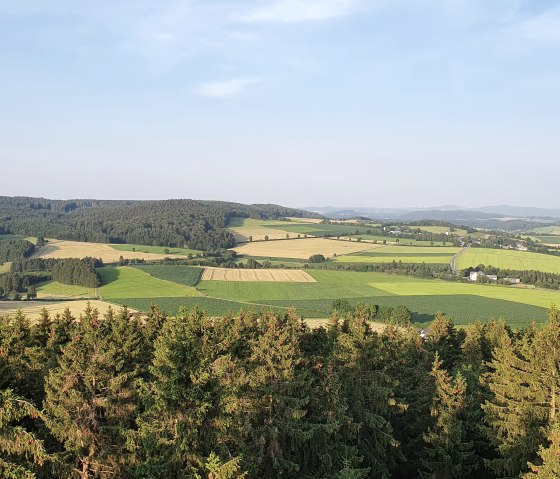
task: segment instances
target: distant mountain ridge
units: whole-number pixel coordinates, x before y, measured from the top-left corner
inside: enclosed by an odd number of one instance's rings
[[[348,207],[338,208],[333,206],[319,207],[307,207],[302,209],[326,216],[331,219],[339,219],[357,217],[367,217],[374,220],[389,221],[413,221],[428,220],[443,221],[477,228],[513,230],[524,230],[540,226],[544,226],[560,222],[560,209],[529,207],[523,207],[504,205],[490,206],[475,208],[465,208],[455,205],[446,205],[432,208],[386,208]]]

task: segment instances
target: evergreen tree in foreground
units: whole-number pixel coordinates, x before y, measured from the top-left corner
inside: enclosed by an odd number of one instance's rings
[[[552,426],[549,436],[550,445],[547,447],[541,446],[539,452],[540,459],[543,463],[540,465],[528,464],[533,472],[523,475],[524,479],[556,479],[560,477],[560,424],[557,420]]]
[[[19,424],[25,417],[36,419],[39,415],[39,411],[30,403],[22,398],[15,395],[11,389],[0,391],[0,476],[4,479],[36,479],[37,466],[43,466],[50,458],[44,449],[43,442]]]
[[[472,443],[466,440],[466,429],[463,417],[466,405],[466,380],[459,374],[454,378],[444,369],[437,353],[436,354],[431,374],[435,382],[436,390],[432,408],[432,415],[436,420],[434,427],[429,430],[425,437],[427,445],[425,449],[425,457],[422,462],[423,470],[422,477],[437,479],[461,479],[471,477],[477,466]]]

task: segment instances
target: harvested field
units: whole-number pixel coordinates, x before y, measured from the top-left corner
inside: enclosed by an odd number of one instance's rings
[[[304,218],[292,217],[288,217],[288,219],[296,223],[320,223],[324,220],[317,218]]]
[[[72,301],[55,302],[47,301],[4,301],[0,302],[0,315],[14,315],[20,308],[23,313],[31,319],[35,319],[39,315],[42,308],[46,308],[52,317],[58,313],[62,314],[66,308],[70,309],[72,315],[78,318],[87,306],[88,301],[82,300]],[[111,307],[116,311],[121,307],[103,301],[91,300],[89,302],[92,308],[96,308],[101,314],[105,314],[108,308]],[[132,312],[136,312],[136,310],[128,308]]]
[[[277,227],[279,222],[275,221],[257,220],[255,219],[234,217],[229,219],[228,228],[232,231],[237,242],[248,242],[250,236],[253,241],[264,241],[266,235],[270,239],[285,239],[287,232]],[[289,222],[284,222],[287,224],[292,224]]]
[[[358,242],[354,242],[331,240],[320,238],[308,238],[306,239],[301,239],[270,241],[248,243],[235,248],[234,249],[238,254],[251,256],[276,258],[291,258],[306,259],[315,254],[321,254],[327,257],[332,257],[335,255],[342,255],[384,247],[381,245],[367,244]]]
[[[306,272],[301,270],[281,269],[241,269],[213,268],[209,267],[204,269],[202,280],[213,281],[233,281],[266,282],[297,282],[301,283],[316,282],[316,280]]]
[[[49,258],[80,258],[89,257],[100,258],[103,262],[108,263],[118,262],[121,255],[126,259],[132,259],[159,260],[173,255],[167,255],[163,254],[126,251],[119,251],[106,244],[69,241],[55,240],[49,240],[45,246],[37,248],[34,257]]]

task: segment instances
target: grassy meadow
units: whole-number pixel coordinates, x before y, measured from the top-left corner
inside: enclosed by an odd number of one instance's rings
[[[121,298],[131,298],[156,297],[160,296],[171,297],[200,296],[200,293],[195,288],[187,286],[171,281],[160,279],[149,274],[137,268],[122,266],[124,267],[109,267],[99,268],[98,271],[102,280],[102,285],[99,289],[99,294],[102,299],[109,300]]]
[[[556,256],[522,251],[479,248],[468,248],[457,260],[457,268],[462,269],[470,267],[475,267],[481,264],[488,266],[489,265],[505,269],[520,270],[537,270],[545,272],[560,274],[560,256]]]
[[[443,264],[449,264],[452,258],[460,249],[453,247],[417,247],[395,246],[387,246],[381,248],[369,251],[359,252],[334,258],[333,261],[340,263],[382,263],[395,261],[405,263],[420,263]]]

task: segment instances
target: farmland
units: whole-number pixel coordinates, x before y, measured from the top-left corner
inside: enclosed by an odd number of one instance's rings
[[[461,269],[471,267],[475,267],[481,264],[488,266],[489,265],[503,269],[520,270],[536,270],[553,273],[560,273],[560,256],[547,255],[543,254],[521,251],[478,248],[470,248],[457,259],[457,267]]]
[[[0,315],[14,315],[19,310],[32,319],[38,316],[44,307],[52,317],[58,314],[62,314],[67,308],[73,316],[78,317],[83,313],[88,304],[93,308],[97,309],[101,314],[105,314],[109,307],[117,309],[116,305],[107,302],[95,300],[73,300],[71,301],[48,301],[40,302],[18,301],[12,301],[0,302]],[[130,312],[137,312],[131,308]]]
[[[382,263],[395,261],[405,263],[420,263],[443,264],[448,264],[451,260],[454,254],[458,252],[460,248],[448,247],[416,247],[394,246],[389,246],[369,251],[365,251],[337,257],[332,260],[338,263]]]
[[[200,293],[194,288],[178,284],[174,282],[160,279],[136,268],[128,267],[105,267],[98,270],[102,280],[102,285],[99,289],[99,294],[101,298],[110,300],[124,297],[131,298],[140,298],[150,296],[185,297],[186,296],[200,296]]]
[[[287,282],[304,283],[315,282],[315,279],[307,273],[301,270],[289,269],[238,269],[216,268],[205,267],[202,280],[209,281],[230,281],[253,282]]]
[[[200,280],[203,270],[203,268],[180,265],[133,265],[132,267],[136,268],[156,278],[187,286],[195,286]]]
[[[91,257],[100,258],[103,262],[108,263],[118,262],[121,255],[126,259],[162,260],[168,255],[163,254],[126,251],[120,251],[111,246],[106,244],[56,240],[49,240],[45,246],[38,247],[33,257],[48,258],[80,258]]]
[[[286,258],[306,259],[315,254],[322,254],[326,257],[331,257],[335,255],[354,253],[359,251],[372,250],[383,246],[369,243],[352,242],[332,240],[321,238],[309,238],[305,239],[283,240],[255,242],[244,244],[233,249],[240,255],[263,257]]]

